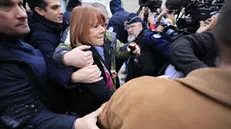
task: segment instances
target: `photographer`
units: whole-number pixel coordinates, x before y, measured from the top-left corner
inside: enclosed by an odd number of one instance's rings
[[[182,72],[185,76],[189,74],[192,71],[196,69],[207,67],[212,67],[216,66],[216,60],[217,54],[215,45],[215,41],[212,32],[208,32],[206,31],[210,31],[215,27],[216,23],[216,17],[214,16],[210,19],[211,21],[209,24],[202,21],[199,23],[201,23],[200,28],[196,31],[199,33],[186,36],[184,36],[181,38],[172,43],[170,47],[171,53],[171,58],[172,62],[176,69]]]
[[[166,8],[162,8],[155,6],[157,7],[150,7],[147,0],[146,4],[143,4],[139,7],[141,8],[137,11],[137,15],[150,27],[150,25],[152,30],[153,28],[153,24],[154,26],[163,25],[161,24],[166,25],[174,25],[176,21],[175,20],[175,15],[174,11],[170,10],[165,7]]]
[[[155,17],[155,21],[154,21],[156,25],[160,24],[160,23],[168,25],[174,25],[175,23],[175,18],[173,17],[175,17],[174,13],[170,10],[166,8],[165,8],[159,13],[160,14]]]

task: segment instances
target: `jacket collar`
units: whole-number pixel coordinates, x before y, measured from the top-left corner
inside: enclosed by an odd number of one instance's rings
[[[18,41],[20,38],[21,40],[21,37],[15,36],[9,36],[5,34],[1,34],[0,32],[0,39],[1,43],[6,43],[4,42],[10,43],[14,43]],[[1,44],[0,43],[0,45],[1,45]]]
[[[102,57],[101,57],[99,53],[95,48],[95,47],[91,45],[91,48],[90,49],[93,55],[93,57],[97,58],[98,59],[102,62],[104,63],[104,61]]]
[[[35,12],[34,12],[29,19],[29,24],[31,28],[31,29],[38,30],[47,31],[51,31],[56,34],[61,35],[61,34],[64,29],[63,24],[59,24],[52,22],[48,20],[44,17]]]
[[[230,80],[231,74],[231,68],[205,68],[207,69],[202,69],[196,70],[190,73],[186,78],[182,79],[178,79],[175,81],[177,81],[204,94],[225,105],[231,107],[231,78]]]

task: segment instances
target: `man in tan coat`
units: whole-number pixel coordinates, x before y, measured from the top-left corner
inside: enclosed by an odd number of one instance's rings
[[[220,52],[221,66],[218,68],[212,68],[200,69],[192,72],[185,79],[172,80],[150,77],[142,77],[128,82],[117,91],[106,105],[99,118],[99,122],[102,126],[102,128],[109,129],[231,129],[231,35],[231,0],[227,0],[219,17],[216,29],[215,30],[214,35],[217,41]]]

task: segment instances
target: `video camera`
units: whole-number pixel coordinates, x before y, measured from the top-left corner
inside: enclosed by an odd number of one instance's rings
[[[164,26],[165,28],[163,32],[162,33],[164,37],[168,40],[173,41],[183,35],[185,35],[196,32],[200,25],[200,21],[204,21],[211,17],[213,15],[217,13],[225,2],[225,0],[167,0],[166,3],[166,7],[170,10],[174,11],[177,15],[176,22],[176,26]],[[148,7],[151,11],[152,12],[157,12],[157,9],[161,7],[162,1],[163,0],[139,0],[139,3],[140,7]],[[148,15],[147,11],[144,15],[144,22],[148,21],[147,20]]]
[[[177,18],[177,28],[181,30],[185,30],[194,34],[199,27],[199,25],[200,21],[204,21],[209,18],[213,15],[217,13],[221,8],[225,0],[167,0],[166,5],[167,8],[171,10],[178,10],[178,17],[184,7],[184,10],[183,15]]]
[[[163,37],[168,40],[172,42],[177,39],[183,35],[191,34],[196,32],[200,26],[200,21],[204,21],[211,17],[213,15],[217,13],[221,8],[225,1],[226,0],[167,0],[166,3],[166,7],[170,10],[174,10],[176,11],[178,15],[176,21],[176,26],[171,26],[173,25],[167,26],[165,26],[165,28],[163,31]],[[211,22],[210,21],[206,21],[206,22],[208,24],[207,22]]]

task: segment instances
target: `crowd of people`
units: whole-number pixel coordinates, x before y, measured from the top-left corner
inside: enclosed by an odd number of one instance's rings
[[[1,91],[0,98],[0,129],[124,129],[177,129],[181,128],[194,129],[229,129],[231,125],[231,84],[230,80],[231,72],[231,40],[229,36],[231,28],[231,17],[231,1],[226,1],[221,11],[207,20],[200,22],[200,26],[195,33],[170,37],[164,34],[165,27],[176,26],[175,11],[162,6],[154,12],[142,5],[137,12],[128,12],[123,8],[121,0],[110,0],[110,6],[112,17],[108,16],[108,11],[104,5],[96,2],[90,5],[82,5],[82,0],[69,0],[66,8],[66,12],[62,12],[60,0],[0,0],[0,87]]]

